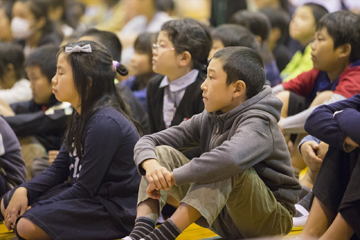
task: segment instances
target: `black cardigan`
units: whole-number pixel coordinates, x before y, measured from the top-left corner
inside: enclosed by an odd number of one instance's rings
[[[171,126],[178,125],[183,121],[190,118],[194,115],[200,113],[204,110],[204,104],[202,98],[202,91],[200,87],[203,82],[206,78],[205,74],[200,71],[195,82],[188,86],[185,91],[184,95],[179,105],[176,110],[174,117],[171,123]],[[160,131],[166,129],[164,120],[163,119],[163,106],[164,88],[159,88],[161,82],[164,77],[163,75],[157,75],[150,79],[147,91],[147,105],[149,118],[150,128],[151,133],[159,132]]]

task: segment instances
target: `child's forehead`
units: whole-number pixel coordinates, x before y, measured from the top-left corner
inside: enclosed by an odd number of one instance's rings
[[[158,36],[157,38],[158,42],[163,41],[170,42],[171,44],[171,40],[170,39],[167,31],[161,31]]]
[[[27,66],[25,69],[25,70],[29,76],[44,76],[42,69],[39,65],[29,65],[31,66]]]

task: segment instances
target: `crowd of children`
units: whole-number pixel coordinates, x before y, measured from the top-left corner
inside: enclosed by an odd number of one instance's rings
[[[99,23],[93,27],[80,21],[80,16],[85,13],[85,5],[77,1],[37,0],[0,0],[0,173],[1,217],[7,229],[14,231],[19,239],[88,239],[165,240],[175,239],[193,222],[227,239],[244,239],[287,235],[294,226],[304,227],[297,239],[360,239],[360,196],[358,187],[360,168],[360,131],[359,127],[360,105],[360,16],[348,10],[329,12],[323,5],[311,2],[295,7],[286,0],[253,0],[256,11],[247,10],[247,4],[241,6],[230,1],[226,4],[213,0],[211,6],[237,6],[236,9],[212,9],[211,25],[191,18],[171,19],[168,12],[171,0],[105,1],[109,20],[118,17],[122,27],[107,32]],[[172,205],[174,210],[160,226],[156,227],[165,205]],[[298,179],[301,171],[307,172]],[[221,16],[231,12],[231,16]]]

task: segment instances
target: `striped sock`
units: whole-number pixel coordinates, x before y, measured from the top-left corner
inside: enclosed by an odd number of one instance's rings
[[[146,236],[155,228],[155,223],[152,219],[145,217],[140,217],[135,220],[135,224],[134,228],[130,234],[131,235],[124,237],[126,238],[122,238],[122,240],[138,240],[145,237]]]
[[[144,238],[140,239],[141,240],[172,240],[176,239],[181,232],[181,231],[170,218],[167,221],[160,226],[154,230]]]

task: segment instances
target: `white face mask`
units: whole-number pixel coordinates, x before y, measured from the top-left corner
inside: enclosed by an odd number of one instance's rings
[[[30,27],[30,23],[26,20],[22,18],[18,17],[14,17],[11,22],[11,26],[12,36],[16,39],[27,39],[33,32],[32,28],[31,30]]]

